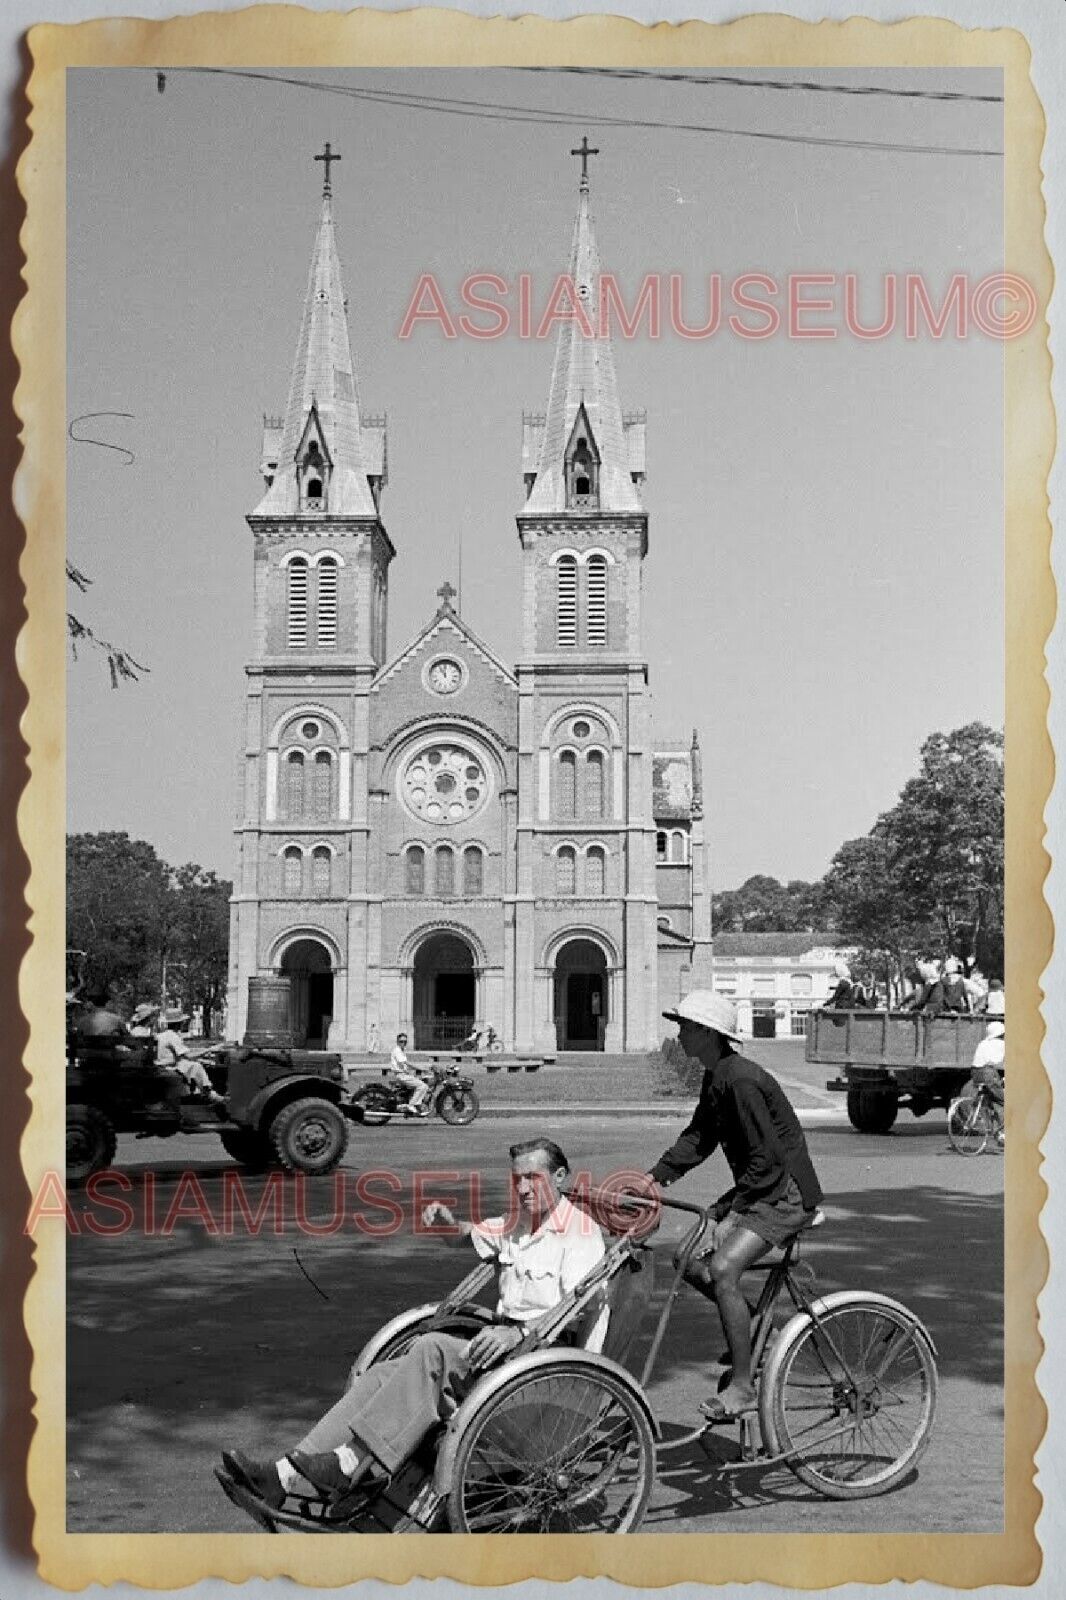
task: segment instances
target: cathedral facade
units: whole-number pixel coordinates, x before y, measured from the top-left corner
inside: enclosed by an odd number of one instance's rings
[[[561,323],[545,411],[523,417],[524,500],[517,514],[524,626],[521,660],[509,665],[465,624],[447,582],[423,631],[390,655],[387,638],[388,572],[397,552],[381,518],[388,466],[384,419],[368,414],[360,400],[327,177],[284,416],[264,418],[263,496],[248,518],[254,545],[254,643],[248,662],[231,932],[229,1018],[236,1038],[245,1032],[249,977],[290,974],[296,1036],[305,1043],[355,1051],[387,1047],[400,1030],[420,1049],[447,1046],[484,1024],[514,1050],[646,1051],[662,1039],[661,1008],[711,979],[711,914],[699,738],[656,739],[642,641],[642,571],[650,543],[643,500],[645,416],[622,412],[609,338],[589,338],[575,319]],[[599,270],[586,176],[582,176],[568,273],[579,297],[594,304]]]

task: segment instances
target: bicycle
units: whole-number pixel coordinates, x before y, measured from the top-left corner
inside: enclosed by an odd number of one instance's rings
[[[1004,1126],[1002,1109],[987,1088],[982,1086],[975,1095],[958,1097],[951,1102],[948,1112],[948,1134],[951,1145],[957,1153],[967,1156],[980,1155],[993,1140],[998,1148],[1004,1146]]]

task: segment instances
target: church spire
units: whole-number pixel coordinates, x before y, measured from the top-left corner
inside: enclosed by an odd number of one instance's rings
[[[361,419],[347,316],[347,305],[336,246],[332,208],[331,163],[341,159],[327,143],[324,153],[313,158],[325,164],[322,203],[273,477],[254,515],[292,515],[307,511],[324,511],[331,515],[378,516],[373,488],[379,483],[382,468],[375,458],[382,451]]]
[[[576,507],[614,513],[644,510],[636,487],[615,372],[610,336],[598,337],[600,262],[590,211],[588,156],[598,154],[584,137],[580,148],[571,152],[583,161],[568,274],[585,317],[584,326],[577,316],[560,323],[547,409],[540,440],[530,492],[524,510],[529,513],[554,512]],[[583,450],[588,467],[573,458]]]

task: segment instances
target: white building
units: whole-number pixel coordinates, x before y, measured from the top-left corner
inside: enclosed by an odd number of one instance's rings
[[[832,934],[815,932],[781,933],[750,933],[729,932],[715,934],[713,944],[713,988],[737,1002],[739,1032],[744,1036],[760,1038],[804,1036],[807,1014],[826,1003],[836,986],[834,963],[853,953],[834,944]]]

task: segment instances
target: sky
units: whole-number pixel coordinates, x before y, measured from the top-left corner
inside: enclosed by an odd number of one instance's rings
[[[258,500],[261,414],[283,409],[320,201],[322,167],[311,160],[327,138],[343,158],[333,174],[334,210],[363,409],[389,413],[389,478],[382,513],[398,555],[390,570],[389,652],[395,655],[433,614],[441,581],[462,579],[462,616],[506,662],[520,651],[521,411],[545,408],[554,340],[446,340],[432,327],[397,336],[420,273],[432,271],[456,313],[460,281],[471,272],[531,273],[538,314],[568,257],[579,172],[568,151],[589,131],[593,214],[602,260],[631,299],[646,272],[681,273],[689,321],[698,321],[709,274],[857,273],[865,320],[875,321],[884,273],[923,273],[936,300],[956,271],[978,281],[1002,262],[1002,170],[997,158],[755,139],[634,124],[690,123],[817,139],[999,150],[1000,105],[513,71],[304,72],[322,84],[553,109],[564,125],[497,121],[216,74],[170,73],[162,95],[152,73],[119,69],[68,73],[68,414],[130,413],[78,423],[74,431],[126,447],[135,458],[85,442],[68,445],[68,556],[94,583],[71,608],[151,670],[112,692],[104,660],[85,648],[68,666],[68,816],[72,830],[126,829],[174,863],[192,860],[232,875],[243,667],[251,648],[252,538],[244,520]],[[645,642],[660,738],[701,733],[714,887],[731,888],[753,873],[817,878],[842,840],[866,832],[915,769],[925,736],[976,719],[1003,724],[1001,345],[984,336],[856,341],[831,314],[836,340],[659,337],[615,342],[622,406],[647,408],[649,551],[644,570]],[[864,70],[801,74],[841,84],[998,94],[998,73]]]

